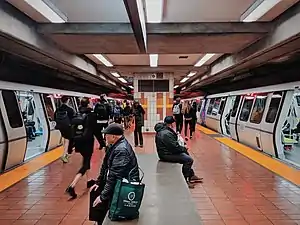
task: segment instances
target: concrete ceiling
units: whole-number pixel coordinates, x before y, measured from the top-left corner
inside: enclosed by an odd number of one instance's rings
[[[180,0],[163,0],[162,17],[160,23],[153,23],[147,16],[149,9],[146,4],[152,0],[141,0],[145,3],[141,8],[135,0],[90,0],[86,1],[78,0],[54,0],[42,0],[51,2],[67,19],[68,23],[57,24],[51,23],[46,24],[42,23],[38,24],[37,29],[38,33],[54,42],[61,48],[68,52],[79,55],[101,54],[112,63],[113,67],[107,67],[98,60],[94,61],[98,65],[97,69],[118,82],[118,78],[112,77],[111,72],[117,72],[130,81],[133,75],[142,73],[146,74],[164,72],[173,73],[175,77],[175,84],[180,84],[180,80],[193,70],[198,73],[188,81],[192,82],[181,85],[191,84],[195,79],[200,79],[214,73],[218,75],[222,72],[222,68],[227,69],[224,59],[228,59],[227,64],[233,67],[237,60],[231,60],[230,56],[239,55],[246,49],[254,56],[260,48],[248,50],[262,41],[267,39],[269,44],[276,39],[270,36],[278,25],[277,21],[271,22],[289,8],[298,2],[298,0],[282,0],[272,9],[252,23],[240,23],[240,19],[245,17],[266,0],[188,0],[188,2]],[[194,66],[201,58],[210,53],[216,53],[212,58],[199,67]],[[158,67],[150,67],[149,54],[158,54]],[[38,22],[46,22],[38,19],[31,17]],[[10,1],[25,1],[23,0],[6,0]]]

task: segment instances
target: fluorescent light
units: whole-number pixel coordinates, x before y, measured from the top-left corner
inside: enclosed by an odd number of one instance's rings
[[[250,22],[257,21],[259,19],[275,6],[282,1],[280,0],[263,0],[258,6],[243,19],[241,20],[244,22]]]
[[[184,87],[180,90],[185,90],[187,88],[185,87]]]
[[[25,2],[37,11],[44,17],[48,20],[53,23],[65,23],[66,21],[54,11],[43,1],[41,0],[24,0],[24,2]]]
[[[109,61],[101,54],[93,54],[93,56],[97,58],[101,63],[108,67],[113,67],[113,64]]]
[[[186,77],[184,78],[179,82],[182,83],[186,82],[186,81],[190,78]]]
[[[179,87],[179,85],[175,85],[174,88],[175,89]]]
[[[158,23],[162,22],[163,12],[163,5],[164,1],[162,0],[148,0],[144,1],[146,2],[147,22],[150,23]]]
[[[149,55],[150,59],[150,67],[157,67],[158,65],[158,54],[151,54]]]
[[[127,83],[127,82],[124,78],[120,77],[121,78],[117,78],[123,83]]]
[[[108,80],[108,84],[109,83],[113,85],[116,86],[116,83],[114,81]]]
[[[134,89],[134,87],[130,85],[129,87],[128,85],[129,88]]]
[[[120,76],[118,72],[111,72],[111,73],[114,77],[119,78]]]
[[[207,54],[200,59],[194,66],[197,67],[199,67],[206,63],[206,62],[212,58],[215,54],[211,53],[210,53],[208,54]]]
[[[197,72],[191,72],[186,76],[190,77],[193,77]]]

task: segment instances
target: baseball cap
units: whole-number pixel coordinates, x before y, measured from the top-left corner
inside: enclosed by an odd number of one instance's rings
[[[101,132],[105,134],[116,135],[123,135],[124,133],[123,128],[120,124],[114,123],[112,124],[110,124],[106,129]]]
[[[174,120],[173,116],[166,116],[164,120],[165,123],[167,124],[171,124],[175,122],[175,118]]]

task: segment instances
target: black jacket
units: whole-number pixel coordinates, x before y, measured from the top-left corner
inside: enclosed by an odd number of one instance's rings
[[[144,126],[144,116],[145,112],[142,106],[141,105],[137,105],[139,106],[133,107],[133,114],[135,118],[136,127],[137,126]]]
[[[139,172],[137,160],[136,156],[131,146],[125,138],[126,137],[121,137],[116,143],[108,148],[102,165],[100,174],[97,180],[97,183],[100,187],[102,191],[100,195],[101,201],[107,201],[111,200],[117,180],[124,178],[128,179],[129,174],[131,171],[131,180],[139,181]]]
[[[163,159],[165,155],[170,155],[179,154],[185,152],[186,150],[185,148],[179,145],[178,141],[178,137],[176,133],[172,129],[168,127],[163,123],[157,123],[154,128],[156,132],[155,140],[156,144],[157,152],[160,159]]]

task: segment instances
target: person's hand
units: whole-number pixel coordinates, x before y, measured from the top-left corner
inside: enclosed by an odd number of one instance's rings
[[[90,188],[90,192],[94,190],[95,192],[99,187],[99,185],[95,184]]]
[[[93,207],[97,207],[96,206],[101,203],[101,201],[100,196],[98,196],[93,203]]]

